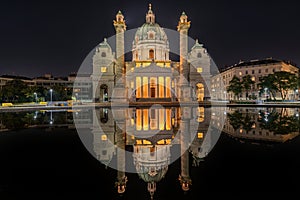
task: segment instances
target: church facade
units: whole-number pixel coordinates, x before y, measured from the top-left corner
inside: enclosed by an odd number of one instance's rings
[[[120,10],[116,15],[116,19],[113,22],[116,32],[115,40],[116,46],[116,52],[114,52],[106,39],[95,48],[95,52],[93,56],[93,71],[91,76],[93,84],[93,98],[95,102],[108,102],[113,100],[134,102],[155,101],[163,102],[166,101],[202,101],[210,98],[210,81],[211,75],[210,71],[211,59],[203,45],[196,40],[190,51],[188,48],[188,32],[190,25],[187,15],[183,12],[179,20],[177,28],[179,36],[179,61],[170,60],[170,49],[168,37],[165,31],[155,20],[155,16],[150,3],[148,12],[146,14],[146,20],[144,24],[138,28],[135,34],[131,49],[132,57],[132,61],[125,61],[124,51],[125,47],[124,34],[126,30],[126,25],[124,17]]]

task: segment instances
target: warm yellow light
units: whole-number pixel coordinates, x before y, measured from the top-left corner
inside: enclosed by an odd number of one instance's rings
[[[101,135],[101,139],[102,141],[106,141],[107,139],[107,135]]]
[[[165,129],[164,126],[165,121],[164,114],[164,109],[159,109],[159,130],[164,130]]]
[[[243,133],[243,129],[240,129],[239,132],[242,133]]]
[[[149,145],[153,144],[151,142],[147,140],[143,140],[143,144]]]
[[[132,117],[131,122],[132,127],[134,124],[134,119]]]
[[[107,67],[101,67],[101,72],[103,73],[107,72]]]
[[[148,111],[150,110],[146,109],[143,109],[143,130],[149,130],[148,121]]]
[[[143,77],[143,98],[148,98],[149,97],[148,94],[148,77]]]
[[[201,132],[200,131],[197,135],[198,138],[201,139],[203,138],[203,133]]]
[[[163,138],[161,141],[160,139],[157,143],[157,144],[161,145],[165,144],[165,142]]]
[[[131,67],[131,72],[135,71],[134,70],[134,67]]]
[[[131,89],[135,88],[134,87],[134,83],[135,82],[131,81]]]
[[[198,73],[202,73],[203,69],[200,67],[198,67],[197,70]]]
[[[251,80],[254,81],[255,81],[255,77],[252,77]]]
[[[166,130],[171,130],[171,109],[166,109]]]
[[[165,144],[169,144],[167,145],[171,144],[171,139],[166,139],[165,142]]]
[[[170,77],[166,77],[165,79],[166,83],[165,82],[166,92],[166,98],[171,98],[171,87],[170,89],[171,85],[171,78]]]
[[[136,140],[136,144],[139,145],[143,144],[142,143],[142,141],[140,140]]]
[[[141,77],[136,77],[136,98],[141,98]]]
[[[159,96],[160,98],[164,98],[164,77],[159,77]]]
[[[242,76],[242,72],[239,72],[239,75]]]
[[[141,130],[142,128],[142,113],[141,109],[137,109],[136,112],[136,130]]]

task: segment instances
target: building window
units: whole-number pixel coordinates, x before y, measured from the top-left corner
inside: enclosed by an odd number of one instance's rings
[[[154,34],[153,33],[149,33],[149,39],[154,39]]]
[[[259,69],[258,73],[261,73],[261,69]]]
[[[275,69],[271,70],[274,72],[275,72]]]
[[[101,72],[103,73],[107,72],[107,67],[101,67]]]
[[[198,138],[201,139],[203,138],[203,133],[201,132],[200,131],[197,135]]]
[[[246,69],[245,74],[248,74],[248,71]]]
[[[200,54],[202,53],[198,53],[197,56],[199,58],[201,58],[202,55]]]
[[[265,69],[265,72],[268,73],[268,69]]]
[[[202,73],[203,69],[200,67],[198,67],[197,70],[198,73]]]
[[[252,74],[256,73],[255,72],[255,70],[252,70]]]
[[[239,75],[242,76],[242,72],[239,72]]]
[[[102,141],[106,141],[107,139],[107,135],[101,135],[101,139]]]
[[[135,82],[131,81],[131,89],[135,88],[134,87],[134,83]]]
[[[101,57],[106,57],[106,53],[104,52],[102,52],[101,55]]]
[[[149,51],[149,59],[154,59],[154,51],[155,50],[151,49]]]

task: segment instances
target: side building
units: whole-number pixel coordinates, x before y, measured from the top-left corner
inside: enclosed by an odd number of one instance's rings
[[[222,69],[219,74],[212,77],[211,84],[212,91],[211,98],[214,100],[218,100],[222,99],[233,100],[235,95],[231,92],[227,92],[226,90],[230,84],[230,82],[234,76],[238,77],[241,80],[243,76],[249,75],[251,76],[251,80],[255,82],[252,86],[248,94],[256,98],[256,99],[265,100],[267,95],[262,95],[260,92],[261,89],[259,85],[261,77],[266,76],[275,72],[283,71],[292,73],[298,76],[299,68],[294,64],[290,62],[271,58],[268,58],[260,60],[240,61],[240,62],[229,67]],[[238,98],[242,100],[246,99],[246,93],[242,92]],[[289,91],[288,98],[286,99],[291,99],[295,95],[293,91]],[[276,99],[280,99],[280,93],[276,94]],[[223,90],[221,86],[223,83],[224,85]]]

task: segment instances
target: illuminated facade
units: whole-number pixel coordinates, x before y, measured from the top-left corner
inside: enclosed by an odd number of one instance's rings
[[[152,8],[149,4],[149,9],[146,15],[146,22],[136,30],[132,44],[132,61],[125,61],[124,34],[126,30],[126,23],[123,15],[119,10],[113,23],[116,31],[115,41],[116,43],[116,52],[114,52],[106,39],[96,47],[93,59],[93,72],[92,74],[94,101],[99,102],[106,102],[113,99],[136,102],[149,101],[186,101],[195,100],[202,101],[210,98],[210,69],[211,59],[203,45],[196,40],[189,52],[188,45],[188,31],[191,26],[187,16],[183,11],[178,23],[177,30],[179,33],[179,53],[180,61],[172,61],[169,56],[170,50],[168,37],[165,31],[155,20],[155,15]]]
[[[261,89],[259,85],[261,77],[266,76],[275,72],[283,71],[292,73],[298,75],[300,69],[293,64],[289,62],[274,59],[270,58],[260,60],[253,60],[246,62],[242,61],[234,65],[223,70],[217,75],[212,77],[211,84],[212,91],[211,98],[215,100],[220,100],[222,99],[233,100],[235,95],[231,92],[227,93],[226,89],[230,84],[230,82],[234,76],[240,78],[241,80],[243,76],[250,75],[252,80],[256,83],[250,88],[249,95],[253,96],[257,99],[261,99],[265,100],[267,95],[263,95],[259,93],[260,89]],[[294,90],[290,90],[287,96],[288,99],[293,99],[295,94]],[[240,95],[240,99],[246,99],[246,93],[242,92]],[[276,94],[276,99],[280,99],[281,97],[278,91]]]

